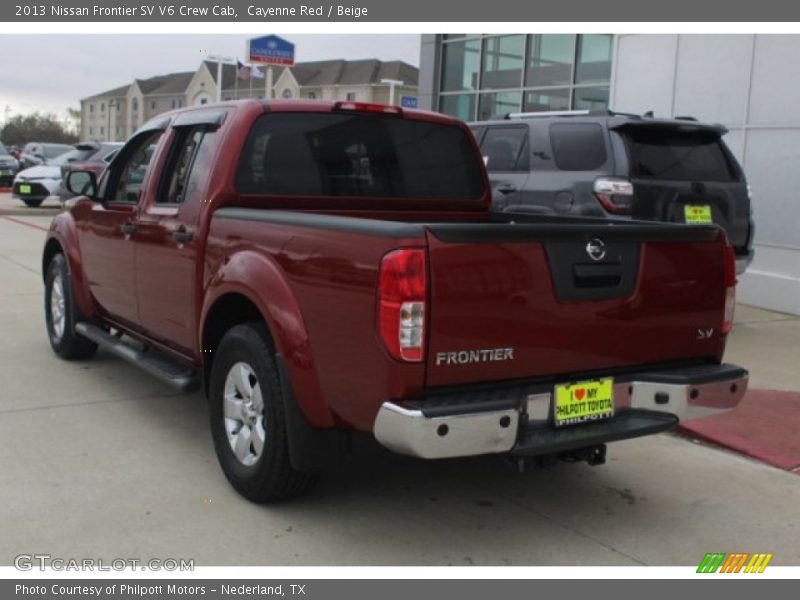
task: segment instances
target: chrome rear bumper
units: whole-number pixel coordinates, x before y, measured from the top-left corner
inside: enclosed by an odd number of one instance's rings
[[[704,365],[699,367],[648,372],[615,378],[614,393],[615,416],[611,419],[574,426],[556,428],[551,423],[551,385],[538,393],[531,393],[523,386],[516,390],[510,390],[500,399],[482,402],[480,398],[463,403],[451,398],[445,403],[431,407],[423,401],[405,406],[386,401],[380,408],[374,424],[374,435],[379,442],[395,452],[430,459],[514,452],[525,454],[538,454],[564,450],[594,443],[637,437],[668,429],[679,421],[719,414],[733,409],[739,404],[747,389],[748,375],[745,370],[729,365]]]

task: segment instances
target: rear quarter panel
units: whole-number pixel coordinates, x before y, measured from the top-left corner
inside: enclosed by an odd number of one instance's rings
[[[424,246],[424,239],[403,239],[297,226],[221,218],[215,216],[210,227],[204,280],[207,298],[217,297],[224,289],[240,288],[255,296],[266,317],[278,349],[285,357],[297,400],[312,425],[320,427],[335,425],[370,431],[381,403],[387,399],[417,395],[424,384],[424,363],[401,364],[387,354],[377,335],[376,294],[380,261],[384,254],[399,246]]]

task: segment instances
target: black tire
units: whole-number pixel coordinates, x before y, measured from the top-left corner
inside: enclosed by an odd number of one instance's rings
[[[284,401],[274,354],[274,347],[264,323],[254,322],[235,326],[227,332],[216,349],[210,375],[209,394],[211,429],[215,450],[223,472],[231,484],[242,496],[256,503],[269,503],[296,497],[308,492],[318,478],[318,473],[301,472],[293,468],[290,459]],[[260,388],[263,400],[262,425],[265,432],[263,446],[259,455],[254,460],[255,446],[248,445],[249,459],[256,461],[252,464],[246,464],[236,456],[229,436],[224,409],[226,383],[229,374],[238,363],[246,363]],[[235,428],[235,420],[229,422]],[[251,433],[256,432],[253,424]],[[243,420],[241,428],[246,426]],[[252,378],[249,384],[254,385]]]
[[[74,331],[75,324],[83,319],[74,300],[73,292],[69,270],[63,255],[59,253],[55,255],[49,263],[45,280],[45,294],[44,298],[45,318],[48,336],[53,351],[60,357],[68,360],[89,358],[97,351],[97,344],[81,336]],[[54,302],[53,288],[55,281],[59,277],[62,284],[64,322],[63,331],[59,334],[54,324],[53,315],[50,304]]]
[[[23,202],[29,207],[34,208],[38,207],[43,203],[44,199],[40,199],[36,200],[34,199],[23,199]]]

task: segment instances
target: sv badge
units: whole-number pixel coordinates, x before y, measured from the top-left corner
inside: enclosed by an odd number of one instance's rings
[[[697,340],[708,340],[712,338],[714,333],[713,327],[708,329],[697,329]]]

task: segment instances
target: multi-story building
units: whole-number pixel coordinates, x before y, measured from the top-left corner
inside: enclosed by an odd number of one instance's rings
[[[175,73],[144,79],[136,79],[131,83],[81,100],[81,139],[107,141],[124,140],[144,122],[156,115],[179,107],[198,105],[216,101],[218,94],[218,72],[217,63],[204,60],[196,71]],[[271,97],[276,98],[300,98],[388,103],[399,104],[403,96],[416,97],[418,69],[401,61],[368,60],[332,60],[299,63],[292,67],[273,67]],[[250,97],[264,98],[271,94],[267,89],[267,78],[243,80],[238,77],[235,64],[222,64],[222,79],[221,100],[230,100]],[[260,69],[265,76],[263,65]]]

